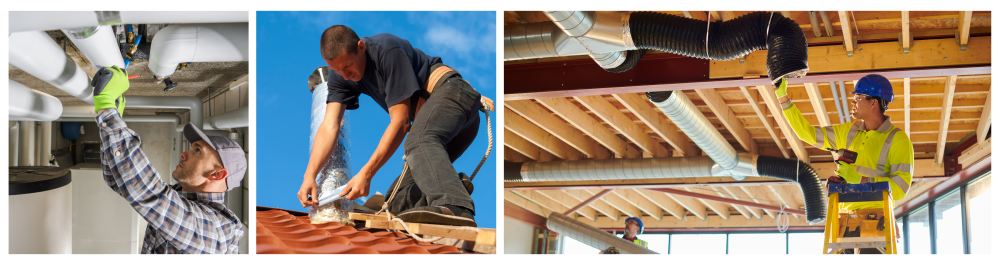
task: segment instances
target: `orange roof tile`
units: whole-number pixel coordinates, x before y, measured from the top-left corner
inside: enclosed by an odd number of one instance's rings
[[[308,214],[301,212],[258,206],[256,212],[257,254],[434,254],[463,253],[460,249],[450,245],[441,245],[419,242],[403,233],[377,229],[365,228],[363,222],[354,227],[346,226],[336,222],[321,224],[310,224]]]

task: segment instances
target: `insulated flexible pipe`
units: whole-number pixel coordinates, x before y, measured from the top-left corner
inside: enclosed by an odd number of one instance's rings
[[[551,230],[555,232],[572,238],[580,242],[600,250],[604,250],[610,247],[615,247],[621,254],[660,254],[629,241],[615,236],[609,233],[591,226],[583,222],[575,220],[557,212],[553,212],[547,218],[546,226]]]
[[[27,73],[48,83],[88,103],[93,104],[93,90],[90,84],[90,78],[47,34],[41,31],[28,31],[24,32],[17,32],[9,34],[9,59],[11,64]]]
[[[165,78],[173,74],[179,63],[188,62],[249,61],[249,29],[247,23],[231,23],[229,24],[181,24],[168,26],[158,31],[151,43],[149,63],[149,67],[157,79]]]
[[[504,162],[505,169],[504,182],[570,181],[642,179],[681,178],[720,176],[728,174],[709,157],[661,157],[659,158],[642,158],[562,161],[534,162]]]
[[[770,80],[774,83],[784,77],[793,78],[805,76],[808,71],[808,52],[805,34],[795,21],[773,12],[753,12],[728,21],[707,23],[700,20],[655,12],[633,12],[628,19],[629,30],[635,47],[641,49],[653,49],[701,59],[720,60],[732,60],[746,55],[754,51],[768,49],[766,63]]]
[[[18,121],[52,121],[59,117],[63,110],[62,103],[55,97],[39,91],[33,90],[24,85],[9,79],[8,103],[9,101],[9,120]]]
[[[10,26],[9,32],[48,30],[88,27],[100,25],[125,24],[156,24],[179,23],[232,23],[249,21],[249,13],[245,11],[11,11],[9,15]]]
[[[124,60],[120,51],[116,37],[111,26],[99,26],[65,29],[62,30],[73,43],[97,69],[110,66],[117,66],[124,70],[125,68]]]

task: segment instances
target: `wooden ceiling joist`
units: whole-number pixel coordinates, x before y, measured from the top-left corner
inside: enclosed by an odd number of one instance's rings
[[[614,106],[601,96],[582,96],[574,98],[585,107],[591,110],[592,112],[646,152],[650,154],[654,157],[669,157],[668,150],[647,134],[637,125]]]
[[[972,20],[972,11],[959,11],[958,20],[958,29],[956,35],[957,40],[960,45],[960,50],[965,51],[969,42],[969,33]]]
[[[633,189],[616,189],[612,192],[629,202],[641,211],[645,213],[649,216],[658,221],[662,219],[663,215],[663,210],[656,204],[637,192]]]
[[[590,158],[597,159],[606,159],[611,157],[610,153],[596,142],[589,138],[555,116],[529,100],[522,100],[520,101],[508,101],[504,102],[505,106],[527,120],[566,143]]]
[[[657,192],[643,189],[633,189],[634,192],[644,197],[659,207],[664,211],[668,213],[673,216],[679,220],[683,220],[686,213],[683,207],[676,203],[669,197],[665,194],[661,192]]]
[[[757,142],[750,138],[750,133],[744,128],[743,124],[736,116],[733,112],[724,102],[724,101],[714,89],[700,89],[694,91],[701,97],[704,102],[712,111],[715,115],[736,139],[742,147],[750,153],[755,154],[759,153],[758,152]]]
[[[633,148],[629,148],[627,143],[605,128],[601,123],[590,116],[567,99],[563,98],[545,98],[536,100],[542,105],[552,111],[555,115],[559,116],[575,127],[615,153],[619,157],[633,158],[637,157],[641,157],[641,152]]]
[[[942,164],[947,140],[948,133],[942,133],[944,132],[948,132],[949,121],[954,101],[954,93],[957,76],[949,76],[944,87],[945,94],[941,110],[941,121],[937,143],[938,147],[935,156],[935,162],[938,164]]]
[[[757,86],[757,91],[765,101],[768,108],[773,115],[774,119],[779,126],[786,139],[793,139],[788,142],[793,151],[798,159],[809,164],[810,159],[804,148],[803,142],[799,141],[797,136],[795,135],[790,126],[783,116],[781,109],[776,97],[774,95],[774,88],[771,86]]]
[[[637,94],[613,94],[614,97],[642,122],[651,128],[653,131],[684,156],[696,156],[700,154],[691,142],[690,138],[672,126],[668,125],[669,121],[660,111],[652,106],[647,99]]]
[[[504,128],[520,136],[526,140],[549,152],[563,160],[578,160],[583,158],[583,154],[565,143],[509,109],[504,107]]]
[[[774,142],[785,158],[790,158],[789,151],[785,148],[779,135],[775,132],[774,125],[775,123],[773,118],[768,115],[766,106],[761,104],[757,99],[759,94],[758,90],[750,89],[741,85],[740,89],[743,93],[745,97],[749,100],[749,104],[761,122],[764,126]]]
[[[642,214],[638,207],[637,207],[617,194],[613,192],[599,198],[600,201],[604,201],[609,205],[621,212],[630,217],[637,217],[642,216]],[[592,195],[596,195],[602,192],[604,190],[587,189],[589,190],[583,190],[587,193]]]

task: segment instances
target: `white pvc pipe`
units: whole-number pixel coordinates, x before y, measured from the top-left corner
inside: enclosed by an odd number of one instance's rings
[[[249,32],[248,23],[235,23],[233,24],[204,24],[174,25],[168,26],[158,31],[152,40],[148,67],[157,77],[164,78],[173,74],[178,64],[184,62],[249,61]]]
[[[210,117],[205,120],[203,128],[205,130],[221,130],[234,128],[249,127],[249,106],[245,106],[232,111]]]
[[[117,66],[124,70],[125,68],[124,60],[119,49],[118,42],[112,28],[109,24],[108,26],[98,26],[95,32],[86,37],[79,36],[73,33],[83,30],[80,28],[62,30],[73,43],[97,69],[110,66]]]
[[[24,85],[9,79],[8,103],[9,101],[9,120],[51,121],[59,117],[63,109],[62,103],[55,97],[39,91],[33,90]]]
[[[848,122],[850,122],[852,116],[850,110],[848,103],[846,89],[843,81],[839,81],[840,90],[841,96],[841,102],[843,107],[845,120]]]
[[[841,124],[845,123],[844,111],[843,111],[838,90],[837,89],[836,83],[831,81],[830,83],[829,81],[830,87],[830,89],[833,96],[836,109],[838,113],[838,117],[840,121],[840,125]]]
[[[9,37],[9,59],[11,64],[32,75],[88,103],[93,104],[93,90],[89,83],[90,77],[45,33],[41,31],[13,32]]]
[[[244,11],[116,11],[110,11],[120,16],[120,22],[107,21],[113,24],[159,24],[182,23],[226,23],[249,22],[249,13]],[[97,26],[100,22],[95,11],[11,11],[9,15],[9,32],[48,30]]]
[[[200,127],[203,123],[203,105],[200,99],[196,97],[164,96],[125,96],[126,102],[126,108],[153,108],[176,109],[190,109],[191,124],[192,123]],[[96,115],[93,106],[68,106],[63,109],[61,118],[76,117],[89,117],[91,122]]]
[[[9,154],[8,152],[9,161],[8,165],[12,166],[14,165],[18,165],[19,143],[19,130],[20,132],[19,122],[15,121],[9,121]]]
[[[49,162],[52,157],[52,152],[51,148],[52,142],[52,121],[41,121],[40,137],[40,153],[39,151],[40,158],[37,165],[46,166],[50,166]]]
[[[35,141],[34,137],[35,121],[20,121],[20,138],[19,157],[18,166],[33,166],[34,162],[34,145]]]

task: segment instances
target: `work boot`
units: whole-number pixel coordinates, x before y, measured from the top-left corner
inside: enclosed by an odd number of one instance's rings
[[[475,227],[477,226],[474,220],[474,215],[472,211],[459,206],[449,205],[443,206],[430,206],[416,207],[402,212],[396,217],[405,222],[435,224],[457,226],[464,226]]]

